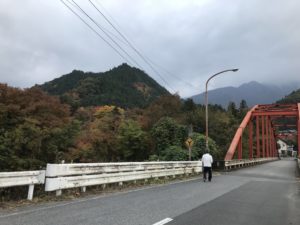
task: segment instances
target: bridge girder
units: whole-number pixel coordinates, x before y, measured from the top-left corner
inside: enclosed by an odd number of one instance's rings
[[[276,138],[285,138],[290,139],[291,135],[286,135],[277,133],[278,127],[285,127],[289,128],[289,129],[293,127],[297,128],[297,133],[294,133],[293,136],[297,136],[298,143],[300,143],[300,103],[296,104],[279,104],[257,105],[252,108],[246,115],[237,130],[229,148],[225,157],[225,162],[233,159],[237,150],[237,158],[242,160],[243,156],[243,134],[246,133],[246,127],[248,127],[248,154],[249,159],[255,158],[268,157],[274,157],[278,155]],[[284,124],[280,123],[280,124],[275,120],[285,118],[286,120]],[[300,157],[300,145],[298,144],[298,157]],[[295,118],[297,122],[293,122],[291,118]],[[253,141],[255,138],[255,143]]]

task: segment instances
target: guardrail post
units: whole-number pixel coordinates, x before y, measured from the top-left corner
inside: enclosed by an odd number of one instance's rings
[[[174,172],[173,178],[176,178],[175,169],[175,164],[173,162],[172,168]]]
[[[30,200],[34,199],[33,198],[34,186],[32,183],[31,185],[29,185],[28,195],[27,199]]]
[[[86,187],[84,186],[85,187],[81,187],[81,192],[85,193],[86,191]]]
[[[44,170],[41,170],[37,171],[28,171],[8,172],[0,172],[0,188],[19,186],[23,186],[28,187],[28,192],[27,197],[28,201],[33,199],[34,189],[34,185],[39,184],[44,184],[45,182],[45,172]]]
[[[133,184],[137,184],[137,180],[132,181],[135,183]],[[133,170],[134,173],[136,173],[136,170]]]
[[[166,172],[167,169],[167,165],[164,165],[164,169]],[[166,174],[164,177],[166,178],[164,179],[168,179],[168,176]]]
[[[61,190],[56,190],[56,196],[61,196],[62,194],[62,190],[60,189]]]
[[[146,165],[144,168],[144,171],[147,171],[148,169],[148,167]],[[147,177],[145,180],[144,178],[144,183],[147,183],[148,181]]]

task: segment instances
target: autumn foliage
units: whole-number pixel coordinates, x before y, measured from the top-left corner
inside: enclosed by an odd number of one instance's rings
[[[196,160],[200,158],[204,150],[204,134],[205,115],[203,106],[194,104],[192,100],[183,100],[177,95],[170,95],[162,96],[144,108],[136,108],[126,109],[112,105],[102,105],[73,108],[69,105],[61,103],[61,99],[47,94],[36,87],[24,90],[10,87],[4,84],[0,84],[0,171],[10,171],[36,169],[44,168],[47,163],[59,163],[63,160],[69,163],[76,162],[106,162],[129,161],[168,160],[188,160],[188,152],[184,143],[189,134],[195,140],[191,159]],[[225,153],[236,128],[241,120],[240,111],[231,105],[229,110],[225,110],[219,106],[210,106],[210,137],[209,144],[215,157],[222,158]]]

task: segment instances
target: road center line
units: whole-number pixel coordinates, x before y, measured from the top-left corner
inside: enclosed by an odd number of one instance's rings
[[[152,225],[163,225],[173,220],[174,219],[169,218],[165,218],[165,219],[158,222]]]

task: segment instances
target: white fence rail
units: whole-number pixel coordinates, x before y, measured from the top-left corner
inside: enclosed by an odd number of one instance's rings
[[[272,158],[263,158],[251,159],[233,160],[229,161],[225,161],[225,169],[239,168],[242,167],[247,166],[254,165],[267,162],[278,160],[278,158],[276,157]]]
[[[28,185],[29,187],[27,199],[31,201],[33,197],[34,187],[35,184],[44,184],[45,180],[45,173],[44,169],[39,171],[35,171],[15,172],[1,172],[0,175],[0,188],[3,187],[23,186]]]
[[[173,176],[185,174],[197,173],[202,172],[202,165],[201,161],[186,161],[184,162],[148,162],[140,163],[142,162],[132,163],[100,163],[78,164],[47,164],[46,175],[46,182],[45,191],[56,191],[56,195],[61,195],[62,190],[70,188],[81,187],[84,193],[86,186],[99,185],[111,183],[118,183],[122,186],[122,182],[153,178]]]
[[[28,195],[28,199],[32,201],[34,189],[34,185],[39,184],[45,184],[45,191],[56,191],[56,195],[61,195],[63,189],[81,187],[82,191],[85,192],[87,186],[100,185],[105,185],[111,183],[119,183],[121,186],[123,182],[163,177],[174,177],[177,175],[181,175],[202,172],[202,161],[183,161],[177,162],[140,162],[118,163],[90,163],[68,164],[47,164],[47,170],[18,172],[0,172],[0,188],[29,185]],[[225,161],[225,169],[237,168],[277,160],[277,158],[258,158],[260,159],[238,160]],[[298,159],[299,168],[300,166],[300,160]]]

